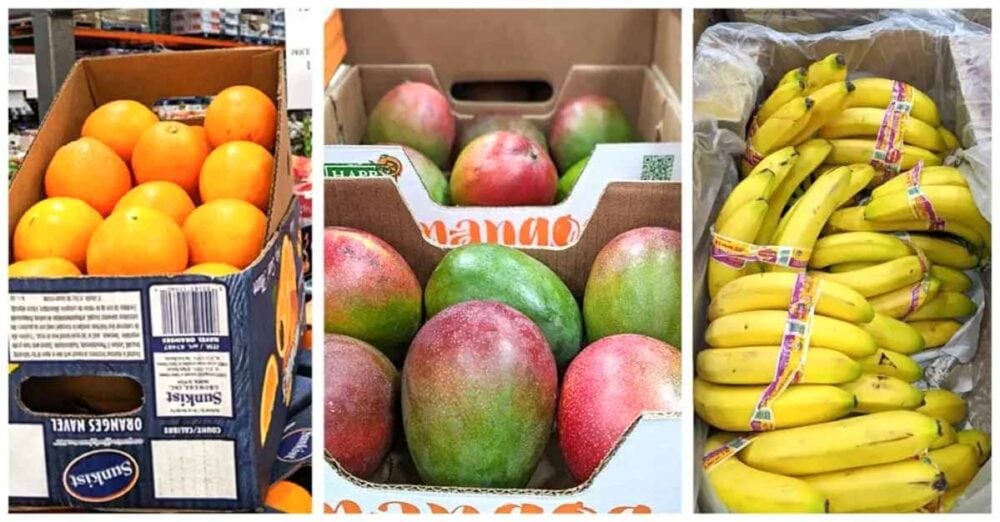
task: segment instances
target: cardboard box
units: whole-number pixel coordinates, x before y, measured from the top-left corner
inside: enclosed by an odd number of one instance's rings
[[[58,507],[82,507],[106,510],[260,510],[286,420],[298,335],[284,358],[276,354],[275,293],[281,264],[294,263],[299,301],[298,328],[303,324],[302,259],[297,253],[299,208],[292,195],[287,120],[281,116],[275,153],[275,181],[268,214],[267,238],[260,256],[242,272],[219,278],[191,275],[10,280],[11,320],[9,393],[10,505],[18,510]],[[25,210],[43,197],[43,175],[50,158],[61,145],[77,138],[84,119],[96,106],[115,99],[134,99],[149,106],[166,97],[212,95],[231,85],[248,83],[274,98],[282,116],[285,112],[284,57],[279,49],[245,48],[85,59],[77,62],[62,86],[9,190],[10,234]],[[262,386],[269,357],[278,361],[277,389],[269,427],[261,436]],[[203,314],[178,313],[166,297],[205,304]],[[203,320],[200,328],[187,319],[197,315]]]
[[[495,242],[517,247],[548,265],[580,299],[593,261],[599,249],[620,232],[643,226],[660,226],[680,230],[679,143],[679,102],[673,85],[679,85],[679,11],[485,10],[420,11],[338,10],[326,48],[347,48],[346,64],[335,75],[327,93],[324,201],[326,224],[359,228],[386,240],[406,259],[423,285],[448,249],[472,242]],[[460,131],[475,114],[500,111],[521,114],[545,129],[561,100],[583,93],[600,93],[616,97],[644,144],[599,145],[572,195],[562,204],[544,207],[442,207],[432,203],[400,146],[360,146],[369,110],[386,91],[407,78],[435,84],[450,98]],[[680,512],[681,427],[679,414],[647,413],[638,418],[591,480],[573,487],[563,469],[557,445],[551,440],[535,477],[526,489],[449,488],[414,485],[415,477],[395,473],[380,485],[352,477],[329,458],[324,478],[326,511],[342,513],[489,513]],[[542,102],[521,102],[456,99],[452,86],[463,81],[542,81],[551,86],[553,95]],[[396,450],[389,460],[406,459],[405,454]]]

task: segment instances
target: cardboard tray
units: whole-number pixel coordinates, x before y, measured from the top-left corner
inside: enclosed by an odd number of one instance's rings
[[[302,255],[299,251],[298,206],[292,196],[282,50],[246,47],[230,50],[134,55],[79,60],[68,75],[10,187],[10,233],[29,206],[43,198],[43,177],[48,161],[61,145],[77,138],[84,119],[95,107],[115,99],[134,99],[149,106],[165,97],[211,95],[231,85],[248,84],[261,89],[276,101],[281,115],[275,152],[275,181],[271,196],[265,245],[259,257],[242,272],[220,278],[192,275],[136,277],[92,277],[10,280],[13,315],[11,324],[9,398],[12,481],[9,501],[15,511],[66,506],[105,510],[199,510],[260,511],[285,422],[299,333],[283,357],[276,353],[275,294],[281,264],[293,263],[299,302],[298,328],[303,327]],[[123,412],[115,407],[123,398],[93,382],[73,390],[98,399],[76,413],[33,412],[24,404],[24,383],[36,377],[128,377],[142,390],[138,408]],[[156,297],[172,292],[189,296],[197,289],[211,296],[215,327],[211,331],[175,330],[156,311],[169,315],[169,307]],[[278,361],[277,389],[268,430],[261,436],[261,392],[268,358]],[[56,325],[69,332],[98,332],[101,341],[91,347],[71,344],[54,353],[54,342],[38,335],[57,332]],[[115,332],[128,335],[131,340],[114,341]],[[89,313],[86,319],[71,317]]]

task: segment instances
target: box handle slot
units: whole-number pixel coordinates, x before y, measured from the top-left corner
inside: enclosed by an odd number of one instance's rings
[[[82,375],[78,376],[36,376],[30,377],[21,382],[18,391],[21,404],[30,412],[36,414],[86,415],[98,415],[121,414],[136,411],[143,405],[144,399],[142,385],[132,378],[124,376],[94,375]]]
[[[542,80],[486,80],[484,81],[466,81],[453,83],[450,90],[452,98],[458,101],[479,102],[545,103],[551,100],[554,93],[554,88],[549,82]]]

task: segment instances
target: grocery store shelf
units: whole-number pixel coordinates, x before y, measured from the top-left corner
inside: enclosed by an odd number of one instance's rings
[[[134,43],[157,44],[167,47],[190,47],[213,48],[238,47],[253,45],[240,41],[178,35],[121,31],[108,31],[84,27],[75,27],[74,36],[79,39],[103,40]]]

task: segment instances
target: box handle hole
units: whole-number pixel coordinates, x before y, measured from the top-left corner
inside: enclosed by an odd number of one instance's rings
[[[129,413],[136,410],[142,406],[144,400],[142,387],[135,379],[123,376],[34,376],[26,379],[20,384],[19,391],[20,402],[33,414],[90,415],[103,415]]]
[[[499,81],[467,81],[454,83],[451,87],[451,94],[454,100],[476,102],[505,102],[528,103],[542,103],[551,100],[554,90],[549,82],[541,80],[503,80]]]

